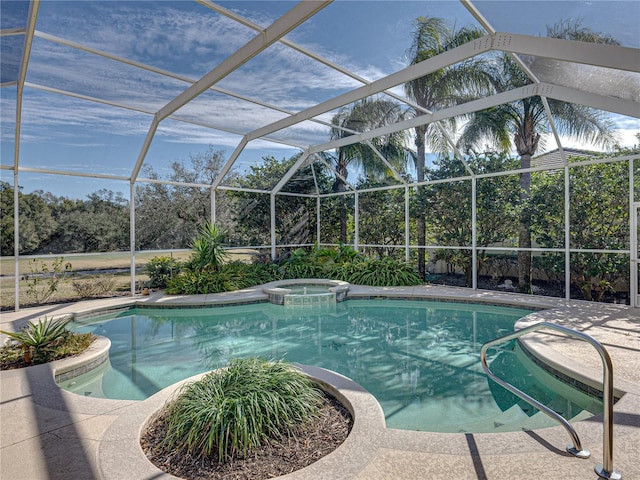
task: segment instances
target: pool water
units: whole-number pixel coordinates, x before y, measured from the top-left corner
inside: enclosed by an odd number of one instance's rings
[[[290,290],[292,295],[324,294],[329,293],[329,289],[330,285],[299,284],[295,284],[297,285],[285,286],[282,287]]]
[[[487,432],[519,430],[554,425],[553,421],[489,380],[482,370],[479,355],[483,342],[513,331],[514,322],[531,311],[513,308],[423,301],[382,300],[350,300],[346,302],[310,309],[296,309],[265,303],[215,308],[163,309],[133,309],[114,316],[95,317],[73,327],[80,331],[91,331],[111,339],[110,361],[99,370],[63,383],[64,388],[83,395],[119,399],[144,399],[165,387],[190,376],[227,365],[232,358],[257,356],[275,360],[280,359],[323,367],[340,373],[354,380],[372,393],[383,407],[388,428],[446,432]],[[585,418],[602,411],[602,403],[560,382],[539,368],[511,343],[490,352],[489,363],[495,371],[570,419]]]

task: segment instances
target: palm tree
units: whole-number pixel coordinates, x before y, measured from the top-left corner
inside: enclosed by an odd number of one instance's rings
[[[473,113],[458,143],[465,150],[477,145],[489,144],[508,152],[514,148],[520,157],[520,168],[525,169],[531,168],[531,160],[539,146],[542,132],[549,132],[549,121],[542,99],[536,96]],[[604,113],[585,106],[548,99],[549,108],[556,128],[559,134],[581,140],[585,140],[607,147],[615,144],[615,138],[612,132],[612,124]],[[533,82],[510,55],[504,54],[497,58],[497,66],[493,83],[498,93],[521,87]],[[521,210],[518,231],[518,247],[530,250],[532,245],[531,225],[531,213],[527,207],[531,183],[531,173],[527,171],[520,174],[520,204]],[[610,36],[600,35],[582,27],[578,23],[562,22],[547,30],[550,37],[612,44],[617,43]],[[531,250],[518,251],[518,288],[520,292],[531,293],[532,271],[532,257]]]
[[[345,192],[349,165],[358,165],[368,177],[379,178],[389,174],[390,169],[380,160],[379,152],[396,171],[403,170],[406,164],[405,156],[406,152],[403,132],[396,132],[384,136],[375,138],[370,141],[371,146],[361,143],[357,143],[338,148],[337,153],[333,160],[337,174],[333,186],[333,192]],[[332,140],[343,138],[353,135],[357,132],[363,132],[397,122],[403,119],[403,113],[399,105],[392,101],[379,98],[365,98],[350,106],[342,108],[332,119],[333,127],[330,134]],[[345,195],[340,198],[340,243],[346,243],[347,237],[347,221]]]
[[[487,64],[483,59],[475,58],[450,66],[406,83],[405,88],[406,94],[420,107],[414,110],[413,115],[423,115],[429,111],[433,111],[466,102],[485,94],[491,90],[490,75],[486,74]],[[415,20],[412,45],[408,53],[411,66],[481,37],[484,33],[474,27],[464,27],[457,31],[440,18],[428,17],[420,17]],[[450,150],[441,125],[426,124],[415,128],[415,144],[416,148],[415,163],[417,182],[425,181],[426,151],[428,145],[432,151],[443,153]],[[426,242],[426,231],[424,215],[420,214],[417,218],[418,245],[424,246]],[[425,251],[421,248],[418,252],[418,270],[423,279],[425,274]],[[448,121],[450,128],[455,129],[455,119]]]

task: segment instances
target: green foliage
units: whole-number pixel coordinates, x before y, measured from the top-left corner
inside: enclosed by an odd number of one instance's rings
[[[367,248],[379,257],[394,256],[403,248],[398,245],[405,245],[405,191],[403,187],[398,189],[364,192],[359,194],[359,241],[361,245],[376,245]],[[385,182],[375,183],[367,181],[358,183],[358,189],[384,186]],[[415,196],[415,189],[410,189],[409,196]]]
[[[449,183],[436,183],[420,189],[418,209],[423,208],[434,242],[439,245],[472,246],[472,201],[471,196],[472,186],[470,180]],[[485,246],[512,241],[516,237],[519,211],[515,207],[520,189],[517,175],[508,175],[479,179],[476,188],[476,213],[477,219],[476,230],[477,246]],[[471,169],[479,174],[503,171],[517,167],[517,162],[503,154],[487,153],[482,155],[472,155],[466,160]],[[470,287],[472,283],[472,250],[464,249],[438,251],[437,258],[449,262],[453,267],[462,269],[465,275],[466,285]],[[464,166],[457,158],[441,158],[434,164],[437,168],[429,172],[430,179],[435,180],[467,176]],[[481,249],[478,254],[478,261],[482,262],[486,255]]]
[[[129,204],[122,194],[103,189],[90,194],[86,200],[74,200],[64,197],[57,197],[47,192],[39,191],[28,194],[18,193],[20,217],[19,232],[19,254],[33,254],[53,252],[80,252],[121,251],[129,248]],[[13,189],[7,182],[0,182],[0,229],[3,234],[0,239],[0,250],[3,255],[13,255],[14,244],[13,210],[14,206]]]
[[[346,182],[349,172],[349,166],[358,165],[367,177],[377,180],[382,180],[391,174],[391,169],[384,163],[380,161],[379,154],[383,155],[396,172],[405,172],[408,158],[404,142],[405,138],[403,132],[395,132],[375,138],[365,143],[356,143],[337,148],[337,155],[331,155],[325,152],[324,156],[334,167],[337,174],[332,188],[334,192],[344,192],[346,188]],[[331,140],[340,139],[353,135],[354,131],[360,132],[373,129],[401,121],[405,114],[398,103],[381,98],[372,97],[360,100],[349,106],[342,107],[332,118]],[[341,243],[347,243],[348,219],[348,202],[346,196],[341,196],[338,203],[340,227],[339,239]]]
[[[43,244],[47,242],[57,229],[57,223],[54,217],[53,207],[41,191],[27,195],[18,190],[18,202],[20,214],[19,221],[19,248],[20,254],[30,254],[38,252]],[[3,256],[12,256],[14,252],[14,191],[8,182],[0,181],[0,232],[0,251]]]
[[[358,253],[350,246],[342,245],[337,248],[321,248],[315,247],[309,250],[301,248],[292,251],[289,257],[280,262],[279,266],[279,270],[283,278],[334,278],[331,273],[337,266],[354,260],[358,257]]]
[[[422,280],[415,270],[408,266],[404,263],[391,258],[385,258],[381,259],[366,259],[349,266],[343,267],[342,271],[347,268],[350,268],[349,275],[344,275],[345,281],[350,283],[359,285],[378,286],[409,286],[422,284]]]
[[[629,222],[628,165],[624,162],[619,162],[588,165],[580,165],[580,157],[571,159],[572,167],[570,171],[570,247],[577,249],[625,250],[629,248]],[[563,246],[565,218],[563,195],[564,189],[564,172],[544,172],[533,176],[531,195],[532,211],[532,230],[538,243],[543,247],[556,248]],[[600,301],[605,294],[613,292],[613,285],[619,282],[626,282],[629,275],[629,256],[624,254],[616,254],[579,252],[571,254],[571,282],[574,288],[581,292],[583,299]],[[550,274],[564,275],[564,261],[557,261],[557,255],[544,253],[540,262],[550,269]]]
[[[168,256],[157,256],[150,259],[145,266],[145,271],[149,277],[149,287],[154,288],[165,288],[169,280],[179,273],[182,267],[180,262]]]
[[[211,218],[211,189],[158,183],[137,183],[135,195],[136,217],[136,250],[179,249],[188,248],[199,225]],[[194,184],[211,185],[219,174],[226,163],[225,153],[210,146],[206,151],[190,155],[188,159],[171,162],[167,175],[161,175],[148,165],[143,168],[145,177],[152,179]],[[216,195],[216,222],[226,229],[230,228],[230,220],[233,210],[231,203],[226,195],[221,195],[219,191]],[[232,168],[224,178],[232,180],[236,174]]]
[[[225,193],[235,204],[231,210],[235,224],[234,233],[234,242],[238,245],[266,245],[270,244],[271,214],[270,197],[268,193],[229,191]],[[316,223],[315,206],[315,199],[306,197],[276,196],[276,233],[279,244],[302,244],[315,242]],[[271,156],[263,157],[260,165],[252,165],[248,173],[236,179],[235,186],[270,191],[290,169],[299,158],[299,154],[278,160]],[[282,188],[283,192],[302,193],[315,193],[318,187],[321,192],[329,189],[330,181],[326,167],[316,165],[301,167]]]
[[[1,348],[0,357],[3,365],[12,363],[23,354],[26,363],[42,363],[78,353],[85,350],[95,337],[91,334],[76,334],[71,332],[66,328],[71,319],[64,319],[50,320],[45,316],[36,323],[31,322],[18,332],[0,331],[0,333],[7,335],[12,343]]]
[[[191,245],[193,252],[192,257],[188,263],[187,268],[191,270],[211,270],[215,271],[219,269],[228,255],[225,250],[223,244],[226,234],[226,232],[219,226],[210,222],[206,222],[199,228],[198,235],[193,241]]]
[[[53,259],[50,266],[46,261],[37,259],[32,259],[29,264],[31,274],[24,276],[27,286],[26,295],[36,303],[40,304],[44,303],[52,297],[57,290],[60,283],[65,281],[67,276],[72,272],[72,266],[70,262],[64,262],[64,257]]]
[[[276,266],[271,264],[247,264],[240,262],[231,262],[220,267],[217,271],[185,269],[179,274],[168,281],[165,291],[168,294],[201,294],[218,293],[237,290],[269,282],[281,278]]]
[[[376,286],[398,286],[417,285],[421,283],[419,276],[404,262],[388,257],[381,259],[373,259],[357,253],[351,246],[344,245],[336,248],[314,248],[309,250],[301,248],[294,250],[289,257],[278,264],[255,263],[249,264],[234,262],[223,265],[216,271],[186,269],[169,281],[165,293],[170,294],[206,294],[237,290],[282,279],[311,278],[325,278],[345,281],[356,284]]]
[[[417,285],[422,283],[418,274],[403,262],[387,257],[380,259],[370,258],[357,253],[352,247],[344,245],[334,249],[328,248],[315,248],[310,250],[298,249],[292,252],[291,256],[280,264],[279,270],[283,278],[326,278],[345,281],[353,284],[375,286],[402,286]]]
[[[259,447],[267,439],[277,439],[292,433],[293,429],[315,415],[319,408],[322,396],[310,380],[290,364],[283,362],[271,362],[253,358],[233,360],[227,368],[210,373],[198,381],[186,385],[175,400],[167,406],[167,433],[163,447],[201,457],[217,456],[220,462],[229,461],[235,458],[244,458]]]
[[[13,342],[0,348],[0,361],[3,367],[10,366],[23,357],[27,363],[39,364],[81,353],[94,341],[95,337],[92,333],[82,334],[71,332],[66,328],[71,319],[48,320],[46,316],[35,323],[31,322],[19,332],[0,331],[11,339]]]
[[[71,319],[48,320],[46,316],[35,324],[31,322],[19,332],[9,332],[0,330],[0,332],[10,337],[24,347],[32,347],[36,349],[44,348],[63,337],[67,332],[66,327]]]

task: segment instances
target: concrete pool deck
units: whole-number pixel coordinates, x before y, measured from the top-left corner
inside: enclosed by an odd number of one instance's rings
[[[345,377],[320,372],[354,405],[355,425],[349,439],[334,452],[311,466],[281,478],[292,480],[343,479],[371,480],[402,479],[529,479],[556,478],[582,480],[598,478],[593,467],[603,459],[603,426],[600,418],[572,423],[585,447],[591,451],[590,459],[578,459],[565,452],[570,438],[561,426],[523,432],[470,434],[465,432],[448,434],[386,429],[378,404]],[[62,390],[54,383],[54,370],[64,365],[56,363],[0,372],[0,478],[16,480],[65,479],[105,479],[133,480],[174,478],[159,471],[143,458],[135,440],[149,413],[160,407],[171,392],[165,389],[144,402],[88,398]],[[585,332],[601,342],[611,354],[614,367],[614,388],[625,395],[614,407],[614,467],[621,472],[624,479],[640,479],[640,310],[623,306],[430,285],[417,287],[378,288],[351,286],[348,297],[435,298],[445,300],[475,301],[542,308],[521,322],[551,321]],[[71,315],[96,310],[122,308],[137,304],[174,304],[191,305],[264,300],[263,285],[240,292],[183,297],[167,296],[157,293],[150,296],[89,301],[1,313],[0,330],[16,330],[27,322],[45,316]],[[594,349],[587,343],[552,335],[543,342],[536,335],[526,344],[536,355],[590,383],[599,384],[602,380],[601,359]]]

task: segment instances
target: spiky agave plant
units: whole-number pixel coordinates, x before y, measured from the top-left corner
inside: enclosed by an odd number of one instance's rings
[[[226,233],[222,228],[212,222],[207,222],[199,228],[198,235],[194,240],[191,245],[193,252],[191,263],[192,266],[201,269],[217,271],[227,258],[227,254],[224,248],[223,243]]]
[[[18,332],[10,332],[0,330],[1,333],[6,335],[21,346],[25,352],[25,359],[26,363],[32,363],[33,359],[39,353],[43,350],[61,341],[69,332],[66,328],[71,319],[64,319],[50,320],[45,316],[36,323],[31,322]]]

